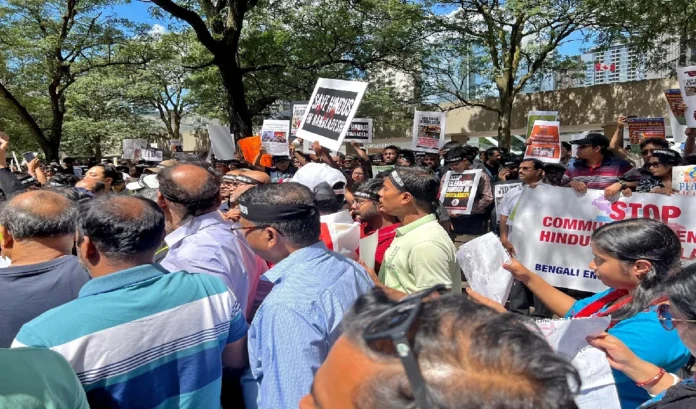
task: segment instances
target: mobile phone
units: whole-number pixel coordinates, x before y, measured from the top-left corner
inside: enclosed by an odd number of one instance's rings
[[[27,153],[23,153],[23,157],[26,162],[29,163],[35,159],[36,157],[36,155],[32,152],[25,152]]]

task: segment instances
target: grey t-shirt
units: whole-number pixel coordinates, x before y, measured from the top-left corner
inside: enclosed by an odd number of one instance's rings
[[[30,265],[0,268],[0,348],[8,348],[23,325],[50,309],[54,308],[77,298],[81,288],[90,278],[89,274],[82,268],[75,256],[64,256],[54,260]]]

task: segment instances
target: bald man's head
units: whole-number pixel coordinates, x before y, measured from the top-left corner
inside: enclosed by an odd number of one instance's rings
[[[231,197],[232,201],[236,202],[240,195],[253,188],[259,185],[269,184],[271,181],[269,175],[264,172],[256,171],[252,171],[245,172],[237,177],[235,188],[231,192]]]
[[[201,215],[217,209],[220,204],[220,191],[221,177],[203,165],[192,163],[182,163],[162,170],[158,175],[159,191],[171,207],[176,209],[184,217]]]
[[[259,171],[251,170],[252,171],[245,172],[244,175],[245,176],[249,177],[257,181],[261,184],[269,184],[271,181],[270,177],[267,173]]]
[[[17,241],[29,240],[35,238],[43,238],[75,235],[77,213],[76,206],[73,202],[61,195],[54,192],[42,190],[37,190],[19,194],[3,204],[0,208],[0,224]]]

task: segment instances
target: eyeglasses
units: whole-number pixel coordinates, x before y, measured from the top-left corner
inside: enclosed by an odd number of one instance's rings
[[[647,168],[656,168],[661,166],[664,165],[658,162],[650,162],[648,163],[647,164]]]
[[[363,333],[363,338],[372,350],[379,353],[383,352],[380,341],[389,340],[400,359],[410,383],[418,408],[423,409],[428,409],[432,407],[426,388],[425,382],[407,337],[410,332],[413,337],[416,331],[411,332],[411,328],[416,320],[422,308],[423,300],[435,293],[441,294],[446,292],[446,287],[440,284],[428,289],[405,297],[395,306],[377,316],[367,327]]]
[[[662,324],[663,328],[669,331],[674,330],[675,327],[674,322],[683,322],[696,323],[696,320],[678,319],[673,318],[670,308],[670,304],[660,304],[657,310],[658,314],[658,318]]]
[[[231,227],[230,230],[234,232],[238,231],[242,231],[246,237],[252,230],[264,229],[273,226],[267,225],[258,225],[256,226],[245,227],[243,226],[235,227]],[[279,230],[278,233],[282,235],[282,234]]]
[[[643,156],[647,156],[652,154],[654,150],[652,149],[645,149],[647,150],[642,150],[641,153]]]
[[[368,199],[354,199],[353,204],[354,202],[355,206],[359,208],[360,207],[366,203],[370,202],[370,200]]]

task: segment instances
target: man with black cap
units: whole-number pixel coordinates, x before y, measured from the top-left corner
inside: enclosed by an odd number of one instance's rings
[[[570,143],[577,146],[577,159],[573,162],[569,164],[562,180],[562,185],[568,185],[578,192],[585,192],[589,189],[597,189],[602,190],[618,181],[620,177],[630,170],[632,166],[628,161],[615,157],[609,150],[609,139],[602,134],[594,133],[590,133],[582,139],[573,141]]]
[[[271,177],[271,183],[277,183],[291,179],[297,171],[297,168],[293,166],[289,156],[272,156],[273,167],[269,168],[260,165],[261,159],[266,152],[264,148],[262,147],[252,166],[258,170],[265,172]]]
[[[239,198],[239,206],[242,214],[240,230],[253,250],[261,257],[274,265],[261,279],[273,283],[274,287],[259,308],[251,324],[248,341],[250,370],[242,379],[246,408],[297,408],[302,397],[310,391],[314,375],[328,355],[328,351],[340,335],[340,323],[344,314],[359,296],[373,288],[372,281],[359,264],[328,249],[320,239],[320,218],[313,194],[305,185],[290,183],[262,185],[248,191]]]
[[[440,225],[435,214],[439,181],[430,170],[422,168],[397,168],[390,173],[379,193],[381,205],[385,213],[397,217],[402,224],[396,231],[396,236],[390,247],[385,253],[384,260],[379,273],[379,285],[393,298],[400,298],[438,284],[444,284],[456,294],[461,294],[461,273],[455,256],[456,250],[448,234]]]

